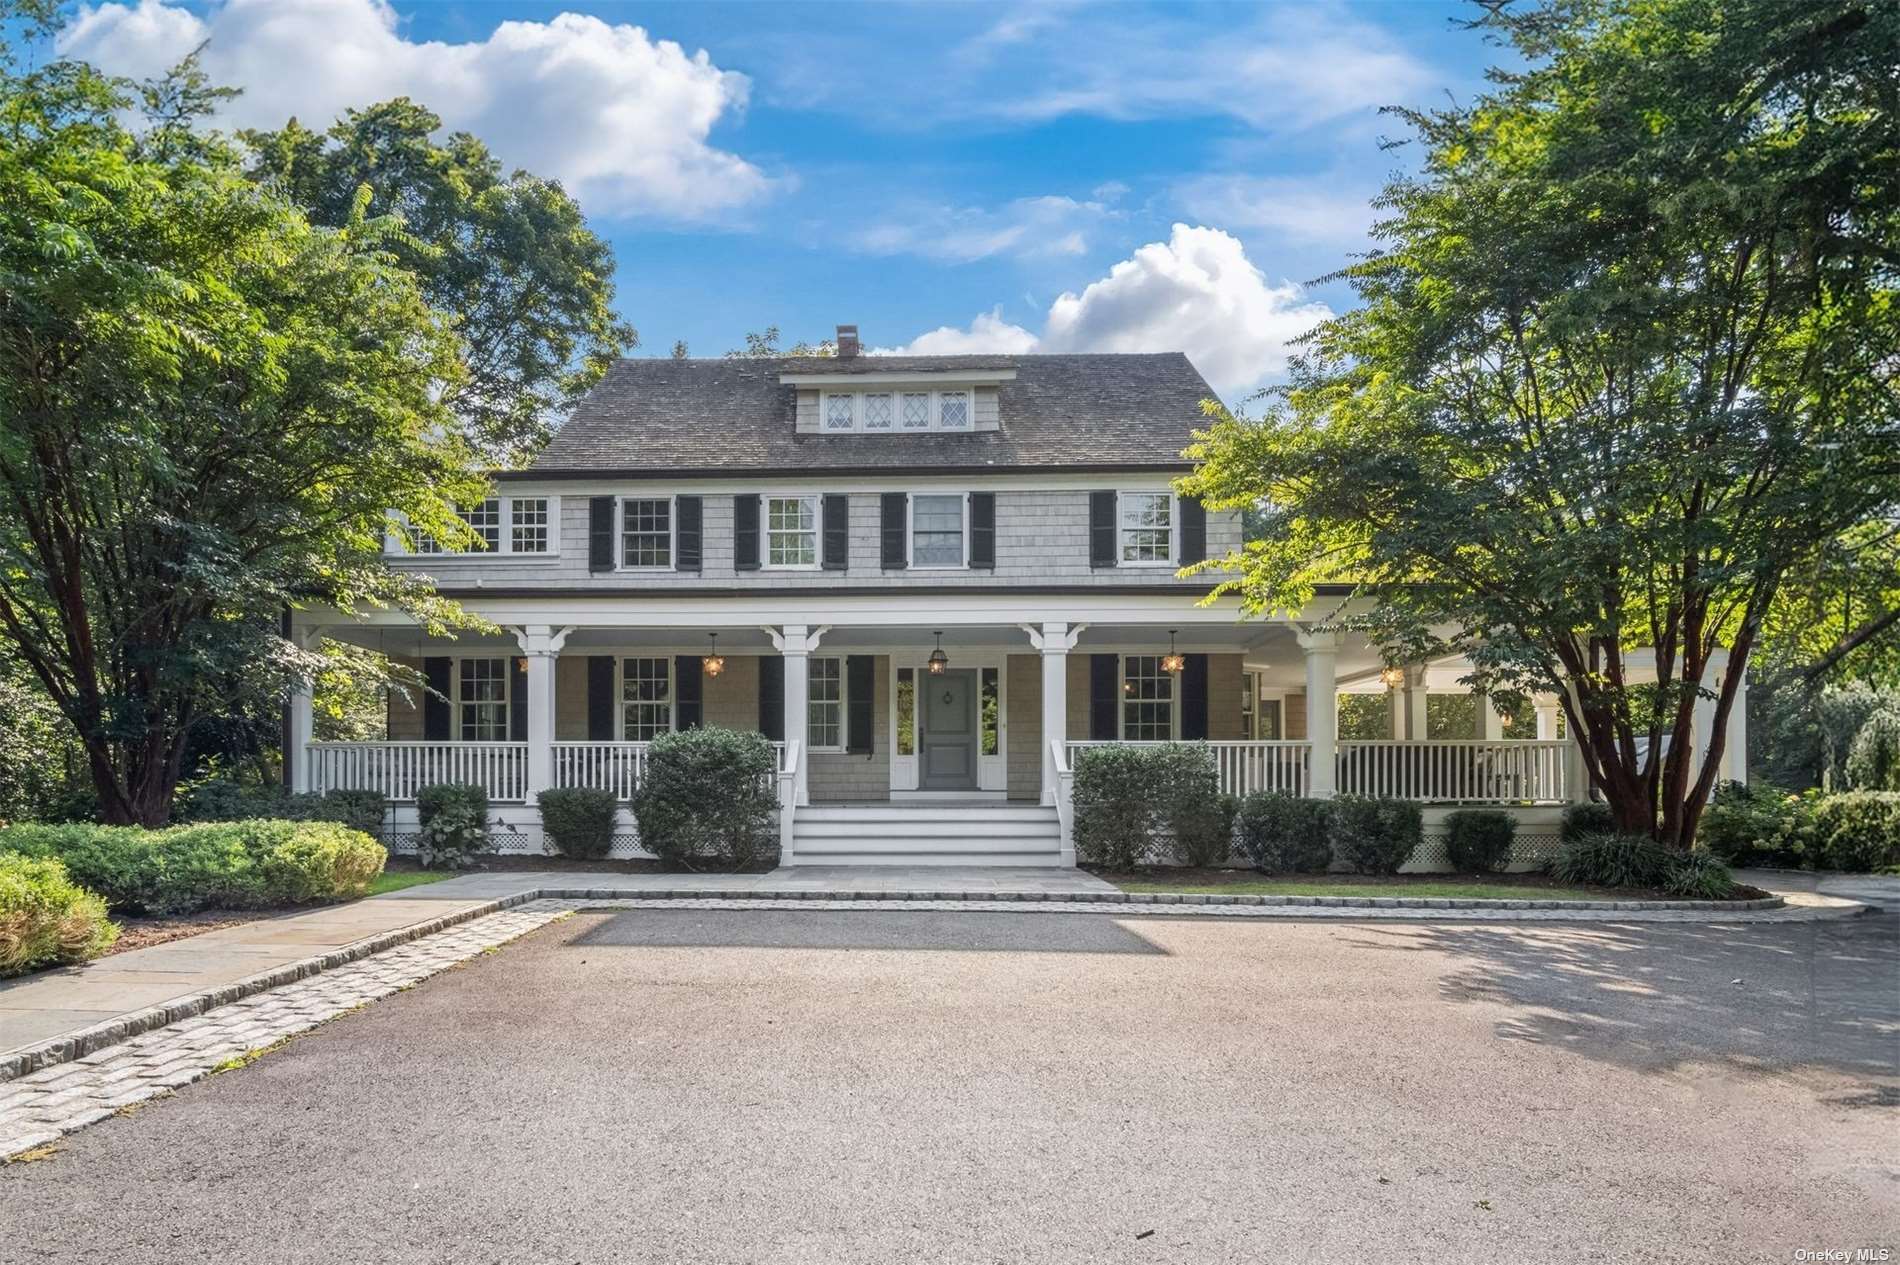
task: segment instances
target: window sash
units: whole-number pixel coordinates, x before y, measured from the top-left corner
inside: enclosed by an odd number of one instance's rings
[[[670,498],[625,498],[621,501],[622,527],[622,566],[626,568],[669,568],[673,565],[672,544],[672,527],[673,503]]]
[[[862,429],[866,431],[887,431],[893,428],[895,417],[895,398],[891,392],[866,392],[859,399]]]
[[[1122,736],[1127,741],[1169,741],[1173,738],[1175,693],[1174,676],[1161,669],[1159,656],[1125,656],[1123,661]]]
[[[929,429],[932,421],[931,396],[929,392],[908,392],[901,395],[899,408],[901,427],[908,430],[920,430]]]
[[[1118,518],[1121,561],[1125,563],[1168,563],[1173,557],[1173,499],[1171,493],[1123,493],[1118,496]]]
[[[766,566],[776,568],[812,568],[818,565],[818,498],[814,496],[766,498]]]
[[[420,528],[403,520],[397,525],[414,554],[469,558],[521,556],[550,557],[558,553],[559,498],[552,496],[486,497],[475,506],[456,512],[478,537],[479,545],[464,549],[447,549],[425,535]],[[385,552],[394,553],[402,550],[386,541]]]
[[[822,428],[828,432],[847,432],[856,428],[856,394],[851,392],[825,392],[822,397]]]
[[[914,669],[906,667],[897,670],[894,701],[896,714],[896,755],[901,756],[912,756],[916,755],[915,740],[916,674]]]
[[[815,657],[809,662],[808,691],[807,742],[812,751],[840,751],[844,749],[845,679],[842,660],[835,657]]]
[[[918,568],[940,567],[958,568],[966,566],[967,556],[965,549],[967,498],[964,494],[920,494],[910,497],[911,531],[911,566]]]
[[[506,658],[464,658],[457,663],[457,685],[458,730],[461,741],[505,741],[510,737],[508,664]]]
[[[944,391],[938,395],[938,423],[940,428],[948,430],[969,430],[973,425],[973,406],[972,393],[967,391]]]
[[[1000,675],[998,669],[993,667],[980,668],[980,754],[984,756],[994,756],[1000,753]]]
[[[622,660],[621,705],[623,741],[649,741],[673,729],[672,659],[668,657],[630,657]]]
[[[502,547],[501,524],[501,503],[499,498],[487,498],[477,506],[465,511],[460,511],[462,518],[484,543],[486,548],[475,552],[499,553]]]
[[[550,504],[548,498],[514,498],[510,500],[511,551],[516,554],[549,552],[550,539]]]

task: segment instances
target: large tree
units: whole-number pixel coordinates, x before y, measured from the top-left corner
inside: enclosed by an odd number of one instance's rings
[[[444,541],[467,538],[451,505],[480,495],[484,485],[441,397],[462,382],[458,342],[391,248],[400,226],[371,216],[360,198],[336,227],[315,226],[294,204],[251,181],[221,141],[163,113],[148,131],[126,125],[134,100],[126,87],[71,61],[23,71],[3,44],[0,51],[0,385],[0,645],[22,662],[76,732],[105,819],[156,825],[167,818],[193,721],[207,712],[253,712],[320,667],[317,657],[280,636],[281,613],[292,603],[399,604],[433,625],[456,614],[381,560],[392,510]]]
[[[1488,5],[1475,25],[1513,44],[1523,61],[1468,106],[1404,115],[1418,135],[1421,172],[1388,185],[1375,253],[1345,271],[1362,305],[1321,327],[1260,420],[1215,414],[1187,488],[1224,507],[1268,502],[1262,536],[1228,561],[1251,608],[1307,609],[1319,581],[1347,582],[1355,595],[1333,618],[1379,638],[1396,658],[1465,652],[1483,690],[1560,693],[1589,774],[1623,828],[1687,847],[1715,778],[1738,681],[1789,578],[1824,563],[1827,549],[1893,515],[1900,500],[1900,313],[1895,307],[1900,231],[1900,6],[1857,0],[1552,0]],[[1696,765],[1691,718],[1727,653],[1706,760]]]
[[[614,313],[613,254],[560,185],[519,170],[508,174],[478,138],[458,132],[437,140],[443,121],[417,103],[401,98],[350,112],[321,134],[292,119],[281,130],[244,132],[252,175],[296,202],[316,225],[343,228],[356,215],[359,190],[369,190],[369,214],[399,216],[405,230],[389,246],[417,277],[429,306],[453,316],[464,370],[443,397],[471,440],[501,465],[533,457],[556,424],[619,355],[637,344],[637,334]]]

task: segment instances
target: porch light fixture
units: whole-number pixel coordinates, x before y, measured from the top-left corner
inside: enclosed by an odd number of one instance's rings
[[[709,636],[710,647],[708,654],[702,658],[702,665],[705,675],[709,677],[717,677],[724,671],[725,659],[717,653],[716,640],[717,634],[712,632]]]
[[[1183,672],[1185,667],[1185,658],[1177,650],[1175,644],[1176,630],[1170,629],[1170,648],[1168,654],[1160,658],[1160,666],[1162,670],[1170,674],[1179,674]]]
[[[529,663],[527,657],[523,656],[515,659],[515,666],[520,673],[524,674],[528,671]]]
[[[1404,670],[1394,666],[1389,666],[1381,670],[1379,677],[1382,684],[1389,689],[1398,689],[1404,684]]]
[[[941,630],[933,633],[936,639],[936,646],[927,661],[927,667],[929,674],[940,675],[944,673],[949,663],[948,657],[941,647]]]

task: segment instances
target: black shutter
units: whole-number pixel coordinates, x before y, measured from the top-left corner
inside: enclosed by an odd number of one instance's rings
[[[975,492],[970,495],[970,523],[969,564],[972,569],[995,569],[995,494],[991,492]]]
[[[741,494],[734,497],[734,528],[733,551],[735,570],[758,570],[760,566],[760,497],[755,494]]]
[[[766,739],[774,742],[783,741],[785,728],[784,703],[784,659],[776,654],[759,658],[759,730]]]
[[[847,753],[870,755],[873,749],[874,713],[874,658],[870,656],[847,656],[846,663],[846,748]]]
[[[695,655],[679,655],[674,658],[674,730],[682,730],[700,727],[703,722],[703,681],[700,656]]]
[[[1182,702],[1182,740],[1207,740],[1209,727],[1209,663],[1207,654],[1189,654],[1184,656],[1185,662],[1181,678]]]
[[[840,494],[828,494],[822,497],[822,567],[826,570],[846,570],[848,566],[849,536],[849,515],[848,496]]]
[[[423,660],[424,676],[428,691],[423,698],[423,738],[432,741],[446,741],[450,739],[450,698],[452,690],[452,660],[447,657],[430,657]]]
[[[614,569],[616,552],[614,537],[614,498],[610,496],[594,496],[589,498],[589,572],[609,571]]]
[[[699,496],[680,496],[675,499],[675,570],[696,572],[702,570],[703,502]]]
[[[1120,701],[1119,656],[1115,654],[1092,654],[1090,658],[1090,696],[1089,700],[1090,738],[1097,741],[1112,741],[1119,738],[1118,714]]]
[[[512,741],[522,742],[527,740],[527,679],[523,658],[511,655],[508,660],[509,690],[509,705],[508,709],[510,736]]]
[[[1116,563],[1116,529],[1117,495],[1114,491],[1090,492],[1090,566],[1095,567],[1113,567]]]
[[[905,569],[907,565],[907,538],[908,493],[883,493],[881,497],[881,568],[887,570]]]
[[[613,656],[597,655],[587,657],[587,732],[589,741],[613,741],[615,728],[614,720],[616,701],[614,697],[615,663]]]
[[[1207,556],[1206,511],[1198,498],[1182,497],[1179,501],[1181,540],[1178,565],[1184,567],[1204,560]]]

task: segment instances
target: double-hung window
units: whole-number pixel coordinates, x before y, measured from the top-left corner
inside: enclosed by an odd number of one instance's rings
[[[622,699],[623,741],[647,742],[672,730],[673,724],[672,658],[664,657],[625,658],[622,667]]]
[[[818,498],[814,496],[766,497],[766,565],[775,568],[810,568],[818,565]]]
[[[916,494],[911,497],[911,566],[917,568],[960,568],[966,565],[965,495],[959,494]]]
[[[510,737],[507,659],[503,658],[467,658],[459,661],[458,688],[459,732],[462,741],[505,741]]]
[[[552,556],[557,550],[558,499],[544,496],[500,496],[487,498],[472,506],[457,511],[477,539],[464,549],[449,550],[443,547],[417,527],[405,525],[409,546],[417,554],[508,555]]]
[[[622,501],[622,566],[630,568],[666,568],[672,566],[672,522],[673,502],[668,498],[627,498]]]
[[[1118,498],[1119,557],[1124,564],[1167,564],[1173,559],[1173,496],[1166,492],[1123,492]]]
[[[1162,669],[1160,656],[1125,656],[1123,662],[1122,736],[1126,741],[1167,741],[1172,739],[1175,689],[1175,677]]]
[[[548,551],[550,535],[549,504],[547,498],[514,498],[510,504],[511,524],[510,550],[515,553],[544,553]]]
[[[822,751],[841,751],[844,746],[844,684],[843,661],[837,657],[812,658],[809,663],[808,694],[808,741],[811,749]]]

